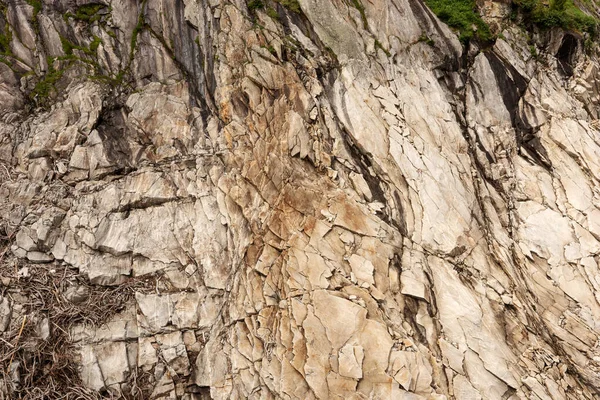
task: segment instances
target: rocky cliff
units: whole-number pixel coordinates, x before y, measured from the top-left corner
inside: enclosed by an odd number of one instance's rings
[[[98,398],[163,399],[592,399],[600,397],[600,115],[597,79],[600,69],[593,39],[572,29],[528,27],[509,2],[482,1],[478,6],[495,39],[462,41],[420,0],[141,0],[1,0],[0,5],[0,399],[94,399]]]

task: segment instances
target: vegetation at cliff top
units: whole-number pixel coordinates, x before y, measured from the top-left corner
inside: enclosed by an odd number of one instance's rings
[[[593,36],[597,34],[598,21],[597,19],[585,13],[574,4],[572,0],[552,0],[547,4],[540,0],[514,0],[514,4],[518,7],[517,11],[522,11],[524,18],[524,22],[530,22],[542,28],[560,27],[566,30],[585,32]]]
[[[542,29],[558,27],[568,30],[583,32],[596,36],[598,24],[597,19],[585,13],[574,4],[573,0],[513,0],[514,11],[513,16],[522,15],[524,23],[537,26]],[[492,40],[493,36],[488,26],[479,14],[475,0],[425,0],[430,9],[444,22],[458,31],[461,42],[465,43],[475,37],[484,42]]]
[[[491,40],[493,37],[488,26],[483,20],[477,11],[476,7],[475,0],[425,0],[430,9],[443,21],[453,28],[458,30],[461,42],[466,43],[474,37],[476,37],[485,42]]]

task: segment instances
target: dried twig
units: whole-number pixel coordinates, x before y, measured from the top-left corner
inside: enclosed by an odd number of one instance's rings
[[[35,400],[49,399],[84,400],[98,400],[106,397],[92,390],[85,388],[80,380],[76,362],[77,351],[70,341],[70,329],[76,324],[85,324],[91,327],[101,325],[113,315],[123,310],[136,291],[149,291],[153,284],[152,279],[143,279],[135,278],[117,287],[94,286],[76,270],[63,265],[56,264],[52,265],[26,264],[13,258],[14,266],[5,260],[0,267],[0,276],[12,280],[7,292],[13,303],[17,301],[22,307],[21,315],[27,315],[20,327],[14,326],[2,334],[1,341],[10,343],[10,346],[0,346],[0,382],[6,382],[2,390],[9,390],[8,398]],[[145,393],[139,388],[147,388],[151,385],[137,383],[146,381],[149,377],[137,371],[131,374],[128,389],[120,398],[136,400],[148,398],[149,393]],[[87,288],[88,299],[76,305],[63,296],[70,285],[77,285]],[[50,337],[43,341],[35,331],[37,321],[47,319],[50,326]],[[10,366],[15,359],[19,361],[19,382],[13,382],[10,372]],[[26,265],[30,271],[29,276],[17,279],[17,271]],[[14,314],[13,318],[20,318]]]
[[[16,347],[18,344],[24,329],[26,322],[27,316],[25,315],[22,322],[21,327],[17,336],[15,345],[12,347]],[[11,365],[14,358],[15,352],[14,351],[8,363],[8,367],[9,369]]]

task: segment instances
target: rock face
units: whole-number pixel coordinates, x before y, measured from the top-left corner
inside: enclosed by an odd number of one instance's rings
[[[116,1],[0,1],[2,35],[0,66],[0,229],[3,237],[0,298],[1,398],[56,398],[78,388],[80,395],[164,399],[592,399],[600,395],[600,149],[598,77],[600,61],[583,51],[583,38],[557,29],[531,36],[488,3],[505,29],[491,47],[467,47],[418,0],[381,0],[358,2],[311,0],[272,2],[173,0]],[[70,364],[69,387],[47,384]]]

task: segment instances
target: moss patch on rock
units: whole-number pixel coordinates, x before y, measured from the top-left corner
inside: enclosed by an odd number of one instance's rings
[[[553,0],[548,3],[540,0],[515,0],[512,6],[516,6],[516,12],[522,14],[523,22],[533,24],[542,29],[547,29],[555,27],[559,27],[566,30],[588,33],[592,36],[596,36],[598,31],[598,20],[592,16],[585,13],[574,4],[572,0]]]
[[[475,0],[425,0],[430,9],[444,22],[458,31],[460,42],[466,43],[475,37],[484,42],[492,40],[493,36],[488,26],[480,16],[476,5]]]

